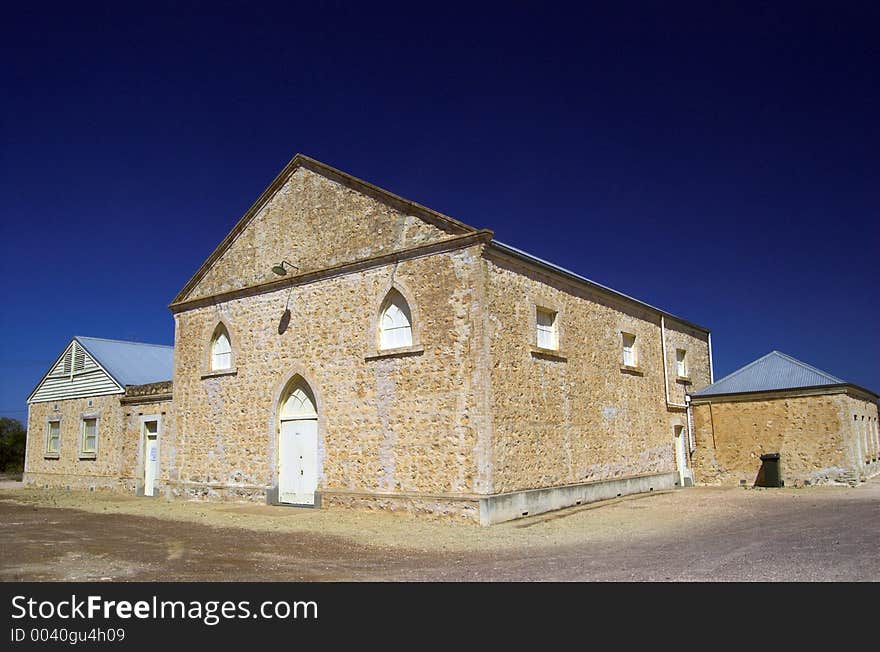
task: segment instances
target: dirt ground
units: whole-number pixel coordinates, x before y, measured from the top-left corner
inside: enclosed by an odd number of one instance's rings
[[[404,514],[145,499],[111,493],[24,489],[9,482],[0,487],[0,580],[125,581],[242,581],[879,581],[880,572],[880,477],[858,487],[815,487],[795,489],[694,488],[617,499],[489,527]]]

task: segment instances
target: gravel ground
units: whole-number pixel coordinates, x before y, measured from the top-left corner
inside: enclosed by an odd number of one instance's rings
[[[64,580],[443,581],[851,581],[880,581],[880,477],[858,487],[816,487],[793,489],[696,488],[617,499],[484,528],[472,524],[403,514],[332,509],[313,510],[259,505],[152,500],[109,493],[0,488],[1,547],[0,577],[3,581]]]

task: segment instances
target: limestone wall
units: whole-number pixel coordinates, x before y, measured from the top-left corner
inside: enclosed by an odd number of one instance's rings
[[[863,479],[874,475],[880,471],[880,432],[878,432],[878,404],[862,396],[842,393],[839,397],[839,415],[847,465],[858,472],[859,477]]]
[[[667,351],[667,369],[670,403],[685,404],[685,394],[694,392],[710,384],[710,378],[707,335],[667,317],[665,321],[666,347]],[[682,377],[677,376],[676,359],[676,353],[678,349],[685,350],[686,376]]]
[[[122,450],[119,436],[122,429],[122,410],[120,404],[120,395],[109,395],[89,398],[80,398],[30,404],[28,423],[26,471],[24,478],[26,484],[57,486],[69,486],[73,488],[106,487],[118,487]],[[80,454],[81,444],[82,420],[86,417],[97,417],[98,439],[94,458],[84,457]],[[46,440],[49,420],[60,419],[61,449],[56,457],[46,453]]]
[[[488,337],[490,351],[493,442],[493,491],[504,492],[675,471],[673,424],[687,425],[684,409],[667,409],[664,384],[660,319],[656,313],[608,295],[543,274],[508,259],[487,255]],[[707,334],[667,319],[667,353],[678,347],[688,348],[692,383],[701,386],[709,383]],[[535,310],[537,305],[558,312],[559,347],[558,356],[536,352]],[[623,369],[621,330],[637,336],[638,369]],[[674,375],[670,379],[671,400],[683,401],[683,388],[674,387]]]
[[[303,377],[316,396],[319,416],[319,491],[328,496],[338,490],[337,504],[362,492],[442,496],[461,496],[488,491],[488,430],[486,424],[486,367],[477,363],[482,342],[482,304],[475,299],[474,283],[479,281],[480,246],[419,258],[307,284],[176,313],[174,397],[177,440],[176,459],[181,473],[177,492],[194,496],[265,495],[266,488],[276,484],[277,409],[287,382],[296,375]],[[401,355],[377,356],[376,321],[381,303],[391,286],[395,285],[411,303],[417,346]],[[207,373],[207,353],[211,335],[221,319],[228,329],[233,347],[234,371],[221,374]]]
[[[250,286],[277,279],[270,268],[285,259],[299,268],[299,273],[328,268],[341,264],[360,260],[447,238],[450,234],[425,221],[305,168],[299,168],[254,217],[250,223],[189,293],[187,298],[192,299]]]
[[[761,465],[760,455],[779,452],[783,479],[787,485],[795,486],[809,480],[812,484],[857,479],[869,470],[864,452],[853,424],[853,415],[867,420],[877,415],[877,404],[840,393],[738,401],[722,400],[694,405],[693,412],[697,449],[694,456],[696,482],[708,484],[740,484],[753,485]]]

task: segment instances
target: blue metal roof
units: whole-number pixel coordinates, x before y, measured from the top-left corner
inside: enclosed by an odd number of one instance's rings
[[[173,376],[173,347],[169,346],[77,336],[75,340],[121,385],[138,385],[171,380]]]
[[[850,384],[843,380],[778,351],[773,351],[739,369],[699,391],[694,393],[695,397],[725,394],[766,391],[835,385]]]

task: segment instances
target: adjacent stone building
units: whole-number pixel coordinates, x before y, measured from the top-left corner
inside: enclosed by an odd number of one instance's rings
[[[693,462],[697,483],[754,485],[762,466],[761,455],[778,453],[783,483],[794,486],[835,482],[856,483],[878,473],[880,448],[877,394],[847,382],[777,351],[773,351],[694,394],[691,400],[696,444]]]
[[[147,480],[147,494],[153,494],[152,474],[159,469],[158,457],[151,462],[150,458],[158,453],[160,425],[171,434],[174,423],[167,418],[171,412],[171,379],[173,371],[173,347],[84,337],[74,337],[29,396],[28,432],[24,479],[26,483],[41,486],[61,486],[80,489],[121,488],[143,494]],[[170,468],[172,461],[167,460],[163,468]]]
[[[175,322],[172,400],[166,388],[129,389],[114,405],[119,451],[103,471],[109,479],[118,468],[118,486],[172,496],[264,500],[279,504],[400,509],[461,517],[487,524],[592,500],[692,483],[693,444],[686,393],[711,382],[711,350],[708,330],[495,240],[491,231],[479,230],[298,154],[268,187],[170,304]],[[32,433],[26,478],[42,483],[51,464]],[[147,483],[143,447],[155,436],[157,465]],[[32,399],[30,427],[37,434],[49,408]],[[71,460],[66,478],[86,471]]]

